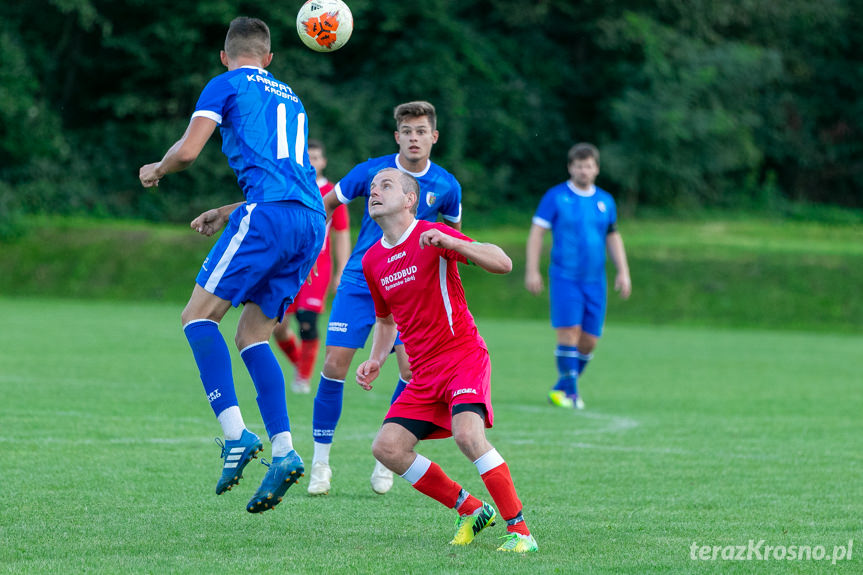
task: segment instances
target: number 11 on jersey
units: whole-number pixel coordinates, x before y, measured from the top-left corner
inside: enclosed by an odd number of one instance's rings
[[[289,150],[288,139],[288,133],[286,106],[283,102],[277,105],[277,159],[291,158]],[[305,146],[305,113],[300,113],[297,117],[297,130],[295,138],[295,153],[294,158],[297,163],[302,166],[303,162]]]

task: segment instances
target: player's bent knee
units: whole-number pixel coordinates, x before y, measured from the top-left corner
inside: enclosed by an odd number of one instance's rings
[[[473,429],[453,429],[453,439],[461,451],[470,457],[482,455],[487,449],[487,439],[481,434],[476,433]]]
[[[379,435],[374,441],[372,445],[372,453],[377,460],[386,465],[394,460],[399,450],[395,442],[391,441],[391,439],[386,437],[382,437]]]
[[[348,348],[334,347],[326,347],[323,372],[326,377],[331,379],[344,380],[346,377],[352,360],[356,350]]]
[[[319,338],[317,323],[318,314],[312,311],[306,310],[299,310],[296,315],[299,322],[300,332],[300,339],[304,341],[311,341]]]

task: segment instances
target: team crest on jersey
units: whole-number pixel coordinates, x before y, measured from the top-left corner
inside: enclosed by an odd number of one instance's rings
[[[427,192],[426,197],[426,202],[429,207],[433,206],[435,203],[437,199],[437,195],[432,192]]]
[[[607,210],[607,208],[604,202],[600,201],[597,204],[597,206],[600,212],[605,213]]]

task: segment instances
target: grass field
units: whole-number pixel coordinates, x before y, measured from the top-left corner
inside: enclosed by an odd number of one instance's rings
[[[504,527],[489,528],[469,548],[450,548],[455,513],[420,495],[400,478],[387,496],[376,496],[367,485],[373,462],[368,448],[387,406],[395,374],[390,363],[378,390],[367,393],[350,383],[333,453],[334,486],[327,498],[307,497],[305,477],[276,510],[254,517],[244,507],[265,472],[255,461],[238,488],[217,498],[213,490],[220,468],[219,449],[212,440],[220,431],[206,403],[191,355],[181,334],[177,305],[12,299],[0,297],[0,385],[4,395],[0,408],[3,488],[0,493],[0,573],[422,573],[859,573],[863,568],[863,459],[860,416],[863,411],[863,336],[610,325],[581,384],[589,408],[581,414],[547,406],[543,396],[553,376],[551,331],[544,321],[477,319],[492,352],[496,426],[488,436],[508,461],[541,551],[533,556],[514,557],[494,552]],[[851,561],[703,561],[690,559],[691,545],[747,545],[752,540],[773,546],[825,546],[827,556],[854,539]],[[488,498],[480,478],[449,439],[421,444],[421,450],[473,493]],[[297,451],[310,463],[312,397],[289,394],[288,400]],[[234,356],[238,394],[250,429],[263,435],[250,380]],[[221,326],[231,342],[236,312]]]
[[[0,298],[0,440],[3,487],[0,491],[0,573],[362,573],[858,573],[863,571],[863,377],[863,336],[610,325],[580,387],[589,407],[582,414],[549,407],[543,397],[554,375],[551,331],[544,320],[477,320],[492,352],[496,426],[488,435],[509,463],[540,551],[533,556],[515,557],[494,552],[504,529],[500,524],[482,533],[469,548],[450,548],[455,513],[420,495],[399,478],[389,495],[377,497],[367,485],[373,462],[368,448],[387,406],[395,375],[391,362],[377,391],[366,393],[350,382],[332,456],[335,483],[329,497],[307,497],[305,477],[274,511],[252,516],[243,509],[265,471],[254,461],[237,489],[218,497],[212,492],[220,469],[219,448],[212,442],[220,430],[208,407],[180,327],[178,305]],[[691,545],[744,545],[762,540],[769,546],[825,546],[827,556],[854,539],[851,561],[703,561],[690,559]],[[479,476],[450,440],[422,443],[421,450],[473,493],[488,498]],[[296,448],[310,464],[312,396],[288,396]],[[251,430],[263,434],[251,383],[235,355],[238,395]],[[231,342],[236,312],[221,326]]]
[[[611,296],[608,312],[610,322],[736,327],[753,325],[776,330],[793,329],[828,333],[841,332],[863,335],[863,298],[858,297],[863,280],[863,226],[856,224],[832,224],[731,217],[705,221],[627,220],[620,223],[632,271],[633,295],[626,303]],[[182,306],[187,299],[197,270],[214,239],[202,237],[182,225],[34,217],[22,238],[0,244],[0,295],[139,301],[170,301]],[[466,267],[461,271],[468,294],[482,294],[471,298],[472,310],[484,317],[517,317],[521,320],[548,316],[548,297],[532,297],[523,287],[525,244],[530,215],[525,213],[523,227],[474,228],[466,215],[465,232],[481,241],[491,241],[503,246],[513,259],[514,273],[501,277]]]

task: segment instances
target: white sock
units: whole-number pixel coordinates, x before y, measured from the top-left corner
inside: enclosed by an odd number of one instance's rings
[[[222,427],[224,436],[226,440],[237,440],[241,438],[243,430],[246,429],[239,406],[232,406],[223,410],[217,417]]]
[[[506,462],[494,447],[472,463],[478,468],[477,469],[480,475],[482,475],[500,465],[504,464]]]
[[[271,438],[272,448],[272,456],[273,458],[286,456],[293,449],[292,436],[290,430],[276,434]]]
[[[313,463],[318,462],[329,464],[329,459],[330,451],[332,444],[330,443],[324,443],[314,442],[314,448]]]

